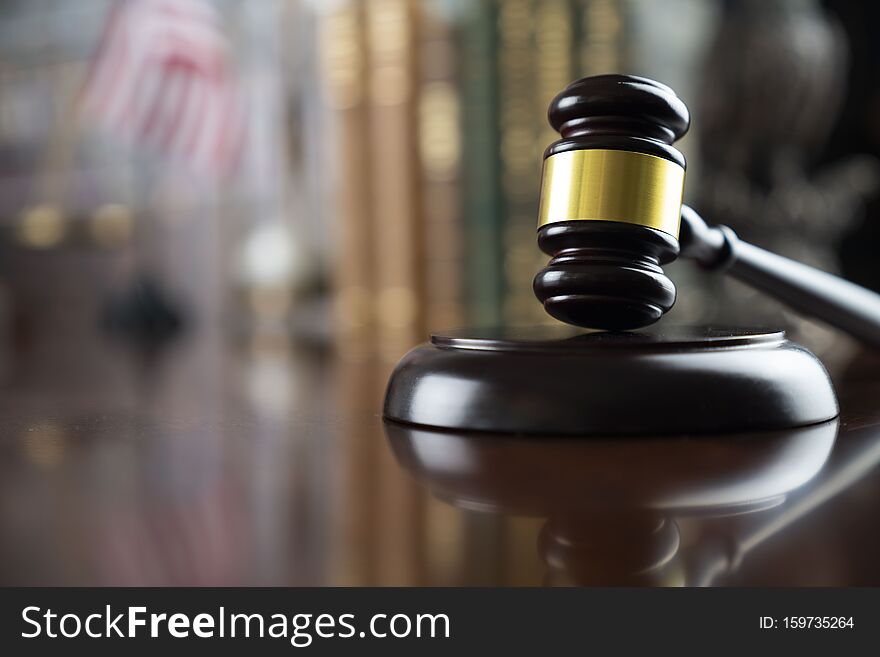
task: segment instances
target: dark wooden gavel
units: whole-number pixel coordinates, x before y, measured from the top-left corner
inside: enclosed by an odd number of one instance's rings
[[[669,87],[650,80],[629,75],[604,75],[581,79],[568,86],[552,102],[547,116],[562,138],[546,149],[538,233],[538,246],[553,259],[534,279],[534,291],[548,313],[566,323],[584,327],[611,330],[635,329],[654,323],[674,305],[676,289],[661,267],[681,255],[708,269],[721,270],[805,314],[817,318],[874,347],[880,349],[880,295],[838,277],[772,253],[738,239],[734,232],[725,226],[709,227],[692,208],[682,205],[686,162],[682,154],[671,145],[688,130],[690,120],[687,108]]]

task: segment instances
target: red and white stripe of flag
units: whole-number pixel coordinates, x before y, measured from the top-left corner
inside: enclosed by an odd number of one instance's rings
[[[145,148],[182,163],[199,173],[213,177],[222,177],[232,172],[240,159],[245,125],[241,98],[230,61],[229,45],[223,34],[217,13],[206,0],[117,0],[111,11],[83,93],[82,108],[86,114],[95,117],[109,131],[135,148]]]

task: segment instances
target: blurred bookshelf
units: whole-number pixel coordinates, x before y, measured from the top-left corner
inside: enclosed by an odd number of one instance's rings
[[[549,323],[531,291],[531,279],[546,260],[534,244],[542,150],[556,137],[546,122],[547,103],[569,80],[610,71],[639,74],[669,82],[697,114],[716,90],[705,74],[706,58],[728,5],[696,0],[270,0],[258,2],[214,1],[246,104],[248,137],[242,166],[232,181],[198,181],[184,167],[113,140],[77,115],[76,101],[114,1],[110,0],[5,2],[0,9],[0,277],[6,303],[35,313],[30,323],[42,323],[39,294],[20,281],[36,271],[47,280],[60,279],[94,300],[78,309],[82,323],[93,323],[101,300],[147,270],[184,305],[199,326],[240,337],[262,334],[332,347],[357,361],[375,354],[390,363],[432,331],[463,325]],[[674,277],[695,293],[682,296],[672,315],[677,322],[709,321],[720,315],[717,285],[703,283],[685,266],[674,265]],[[685,197],[699,200],[703,183],[699,125],[681,144],[691,165]],[[820,3],[783,3],[785,12],[815,20]],[[73,258],[93,263],[75,271],[52,264]]]
[[[322,12],[322,77],[326,82],[323,100],[336,127],[340,210],[333,214],[337,222],[336,316],[345,344],[354,352],[378,343],[386,360],[393,361],[430,331],[462,325],[524,324],[550,321],[534,298],[530,280],[543,263],[534,238],[542,151],[554,138],[545,116],[549,101],[568,82],[585,74],[621,69],[630,56],[626,43],[629,3],[564,0],[376,0],[341,2]]]

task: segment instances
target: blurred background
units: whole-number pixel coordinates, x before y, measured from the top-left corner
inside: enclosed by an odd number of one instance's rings
[[[570,81],[585,75],[619,71],[651,77],[672,86],[692,110],[692,130],[679,145],[689,161],[685,198],[711,221],[729,224],[748,240],[880,290],[880,48],[877,3],[837,0],[169,0],[4,0],[0,5],[0,407],[3,411],[0,577],[4,583],[528,583],[541,575],[534,549],[535,524],[511,519],[480,520],[428,498],[399,472],[384,443],[378,413],[389,366],[432,330],[462,325],[550,323],[531,290],[532,276],[547,262],[534,242],[542,150],[556,137],[545,121],[549,100]],[[856,345],[817,324],[799,319],[739,285],[677,263],[668,269],[680,293],[668,322],[783,325],[837,373],[860,356]]]

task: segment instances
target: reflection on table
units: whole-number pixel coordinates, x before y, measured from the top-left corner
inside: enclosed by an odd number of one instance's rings
[[[880,420],[876,362],[866,358],[836,378],[843,412],[839,422],[761,435],[588,440],[452,434],[382,423],[379,410],[390,366],[366,355],[351,360],[322,348],[273,339],[237,345],[191,337],[150,362],[107,344],[67,355],[65,370],[44,353],[24,354],[4,374],[0,404],[0,582],[6,584],[221,585],[294,585],[789,584],[880,584],[880,535],[873,522],[880,503]]]

